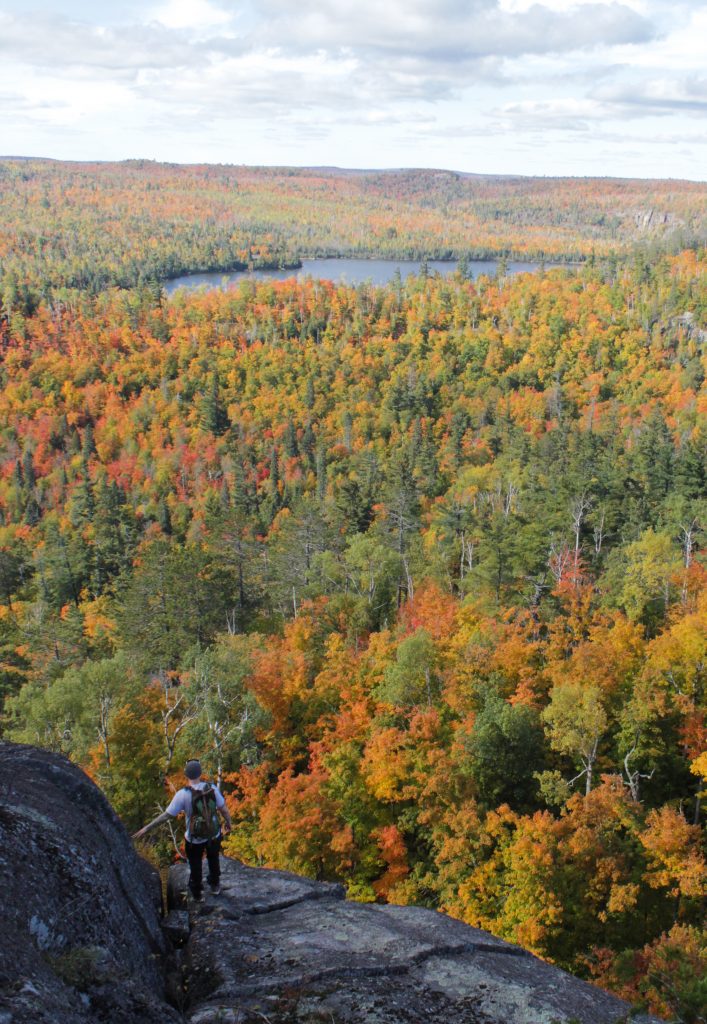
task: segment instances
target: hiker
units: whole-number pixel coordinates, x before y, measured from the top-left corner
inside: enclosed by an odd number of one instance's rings
[[[220,867],[219,858],[222,834],[219,819],[219,814],[224,818],[224,834],[231,830],[231,818],[224,799],[217,786],[201,780],[202,770],[199,760],[193,759],[186,762],[185,771],[187,785],[177,792],[164,812],[134,834],[134,840],[143,837],[148,831],[172,817],[184,813],[186,821],[185,847],[190,870],[189,888],[195,901],[203,902],[202,870],[204,852],[207,858],[208,872],[207,881],[212,894],[218,895],[220,891]]]

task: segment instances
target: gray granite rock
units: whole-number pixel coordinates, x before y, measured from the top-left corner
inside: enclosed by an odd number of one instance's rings
[[[161,891],[158,877],[135,853],[127,833],[104,797],[85,774],[63,757],[25,746],[0,742],[0,1023],[5,1024],[145,1024],[166,1024],[181,1018],[165,1001],[161,963],[167,947],[160,927]]]
[[[222,894],[190,907],[191,933],[186,949],[185,970],[187,981],[185,1015],[190,1024],[253,1024],[264,1021],[274,1024],[523,1024],[579,1021],[583,1024],[611,1024],[624,1019],[629,1009],[625,1003],[537,959],[520,948],[436,912],[419,908],[356,904],[344,901],[342,887],[315,882],[284,872],[248,868],[226,859],[222,860]],[[186,869],[181,865],[171,868],[171,891],[178,894],[186,888]]]
[[[221,894],[198,904],[185,899],[187,868],[178,864],[170,870],[167,917],[161,920],[160,881],[134,853],[129,837],[101,793],[81,771],[61,757],[27,747],[0,742],[0,1024],[230,1024],[521,1024],[612,1024],[625,1018],[629,1008],[623,1002],[541,961],[517,947],[428,909],[348,903],[340,885],[317,882],[285,872],[248,868],[224,857]]]

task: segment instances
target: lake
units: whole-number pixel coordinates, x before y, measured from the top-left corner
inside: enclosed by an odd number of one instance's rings
[[[245,278],[283,280],[294,276],[300,279],[307,276],[352,284],[358,284],[369,280],[376,285],[388,284],[398,269],[403,278],[410,274],[418,273],[422,264],[419,260],[367,259],[343,258],[302,259],[303,268],[296,270],[265,269],[252,271],[195,273],[174,278],[164,282],[165,291],[170,295],[179,288],[196,289],[201,287],[214,288],[226,287]],[[470,275],[475,279],[482,274],[493,275],[496,271],[499,260],[469,260],[468,265]],[[427,260],[429,271],[447,275],[453,273],[457,266],[457,261]],[[507,261],[507,271],[512,274],[536,271],[541,265],[537,262]],[[563,264],[545,263],[546,268]]]

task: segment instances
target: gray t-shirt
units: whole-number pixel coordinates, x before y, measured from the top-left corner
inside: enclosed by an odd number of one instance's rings
[[[181,789],[175,794],[165,812],[174,817],[181,813],[185,814],[187,826],[186,836],[187,841],[196,843],[208,841],[204,839],[192,839],[190,834],[189,825],[192,809],[192,789],[201,790],[213,788],[215,792],[216,804],[220,811],[225,805],[225,800],[216,785],[206,782],[201,782],[194,786]]]

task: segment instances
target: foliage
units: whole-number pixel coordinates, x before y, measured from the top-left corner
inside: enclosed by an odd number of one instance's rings
[[[700,346],[706,330],[705,255],[689,251],[645,262],[638,256],[512,278],[414,277],[379,288],[312,281],[246,282],[231,290],[165,298],[149,287],[50,297],[3,321],[0,333],[0,673],[4,735],[66,751],[97,779],[129,826],[141,824],[166,805],[185,757],[199,755],[227,791],[235,826],[226,849],[246,860],[344,881],[355,897],[432,905],[584,973],[667,1012],[698,1020],[703,992],[689,977],[700,960],[705,864],[701,806],[705,785],[705,443]],[[47,169],[30,167],[23,187],[36,189]],[[148,168],[160,180],[183,172]]]
[[[0,160],[0,201],[4,224],[0,240],[0,304],[18,327],[52,294],[60,304],[75,302],[75,290],[97,293],[108,286],[153,288],[165,278],[196,271],[298,266],[300,256],[392,256],[398,258],[462,258],[461,276],[468,259],[489,256],[576,259],[623,248],[637,241],[674,249],[704,235],[704,186],[698,182],[594,179],[505,178],[420,170],[360,173],[337,170],[158,164],[150,161],[84,164],[37,160]],[[217,389],[204,392],[202,416],[220,416]],[[553,321],[559,331],[564,321],[560,310]]]

